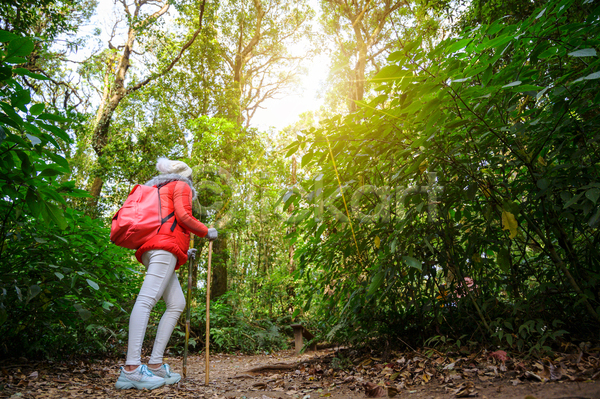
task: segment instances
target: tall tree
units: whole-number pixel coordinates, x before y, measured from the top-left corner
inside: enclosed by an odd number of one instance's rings
[[[147,0],[137,1],[130,5],[125,0],[121,0],[127,23],[127,33],[124,44],[115,47],[110,40],[109,47],[112,51],[107,60],[102,98],[96,116],[92,131],[92,146],[98,158],[102,157],[103,151],[109,140],[109,129],[114,112],[123,99],[127,96],[167,73],[177,64],[186,50],[192,45],[202,29],[202,22],[206,1],[201,2],[198,17],[198,25],[187,41],[182,45],[170,62],[165,62],[159,70],[138,81],[126,82],[130,74],[131,58],[141,34],[146,31],[169,10],[171,3],[165,0],[158,2]],[[90,190],[92,195],[91,204],[96,205],[104,183],[103,177],[95,175]]]
[[[281,0],[261,0],[243,1],[229,0],[222,3],[218,25],[221,56],[231,73],[230,84],[237,93],[235,107],[231,112],[230,117],[247,127],[255,113],[264,101],[282,94],[296,81],[303,60],[311,57],[316,51],[307,47],[315,35],[311,31],[311,22],[314,12],[305,1]],[[299,48],[303,43],[305,48]]]
[[[356,101],[362,101],[364,95],[367,67],[367,63],[376,64],[378,56],[385,53],[395,45],[390,39],[393,32],[390,22],[393,14],[397,14],[400,9],[409,4],[404,0],[355,0],[351,1],[339,0],[323,0],[322,4],[323,12],[322,23],[328,36],[335,41],[338,54],[341,60],[336,67],[338,73],[342,71],[345,75],[346,84],[345,93],[349,111],[354,112],[357,108]]]

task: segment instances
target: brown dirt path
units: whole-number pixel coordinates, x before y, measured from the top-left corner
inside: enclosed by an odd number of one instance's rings
[[[384,367],[376,361],[367,360],[341,370],[332,368],[333,350],[323,350],[297,356],[291,351],[284,351],[268,355],[212,355],[210,362],[210,384],[205,386],[205,364],[203,355],[193,355],[188,360],[188,376],[178,384],[152,391],[116,390],[114,386],[119,372],[119,365],[116,360],[82,361],[67,363],[29,362],[24,359],[4,361],[0,367],[0,398],[18,399],[23,398],[195,398],[218,399],[232,398],[287,399],[315,399],[319,398],[350,399],[373,397],[389,397],[419,399],[451,399],[459,397],[518,399],[600,399],[600,380],[589,379],[581,381],[565,379],[549,382],[532,381],[507,370],[499,373],[489,365],[485,367],[479,364],[477,370],[466,367],[459,372],[442,373],[425,378],[427,367],[419,369],[419,360],[403,362],[404,366],[396,368],[390,363]],[[181,372],[182,358],[165,359],[176,372]],[[390,370],[400,370],[399,375],[390,374]],[[371,383],[371,390],[365,389],[365,383]],[[249,370],[263,367],[259,372]]]

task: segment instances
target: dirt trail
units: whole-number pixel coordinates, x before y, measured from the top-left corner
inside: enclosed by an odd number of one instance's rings
[[[346,398],[351,399],[375,397],[371,396],[422,399],[448,399],[462,397],[521,399],[600,399],[600,380],[574,381],[561,379],[553,382],[535,382],[520,378],[509,371],[504,373],[476,371],[466,368],[459,373],[442,373],[429,379],[424,377],[426,369],[410,369],[408,361],[397,375],[389,375],[390,365],[383,367],[375,361],[362,361],[360,365],[340,369],[335,363],[333,350],[324,350],[296,356],[292,351],[284,351],[268,355],[212,355],[210,362],[210,384],[205,386],[205,366],[203,354],[188,357],[188,376],[178,384],[151,391],[117,390],[113,387],[119,372],[119,364],[116,360],[82,361],[68,363],[28,362],[24,359],[4,361],[0,369],[0,398],[68,398],[72,397],[101,398],[192,398],[220,399],[229,398],[289,399]],[[181,372],[182,358],[165,359],[175,371]]]

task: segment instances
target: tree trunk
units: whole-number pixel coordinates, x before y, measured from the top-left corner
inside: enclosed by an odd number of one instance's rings
[[[357,60],[351,75],[352,76],[348,76],[349,81],[348,98],[348,108],[351,113],[356,111],[358,107],[356,102],[363,100],[365,89],[365,74],[368,57],[368,52],[374,45],[378,43],[380,34],[389,20],[390,15],[401,7],[408,4],[403,0],[379,2],[366,1],[366,4],[355,2],[342,2],[338,0],[324,0],[331,5],[334,11],[342,15],[351,23],[356,42],[356,52]]]
[[[239,97],[237,102],[238,106],[236,118],[236,122],[241,125],[243,122],[243,117],[242,113],[244,106],[242,102],[243,93],[242,92],[244,82],[242,80],[242,72],[245,66],[252,54],[252,52],[260,41],[261,35],[262,21],[265,15],[265,13],[260,0],[253,0],[257,13],[256,19],[254,22],[255,32],[248,44],[244,46],[244,28],[245,20],[242,18],[240,22],[238,45],[233,64],[233,80],[234,86],[238,92]]]
[[[99,177],[95,177],[93,181],[92,185],[89,191],[92,196],[89,200],[88,204],[92,207],[96,207],[98,200],[100,194],[103,186],[104,181],[103,179]]]
[[[356,101],[362,101],[364,95],[366,62],[367,58],[368,44],[363,39],[361,31],[362,21],[358,20],[354,22],[355,31],[355,35],[357,42],[358,56],[353,73],[354,75],[354,82],[351,82],[350,87],[350,97],[349,110],[351,113],[356,111],[358,107]]]
[[[213,242],[212,271],[212,277],[210,298],[213,300],[225,294],[228,288],[228,282],[227,263],[229,259],[229,255],[227,247],[228,243],[228,238],[222,233],[220,233],[220,238]]]
[[[125,95],[124,90],[119,90],[118,92],[113,94],[108,103],[103,103],[98,111],[97,122],[94,128],[92,136],[92,146],[99,160],[102,155],[104,149],[109,141],[109,130],[112,116],[118,105]],[[100,195],[104,181],[100,176],[95,176],[92,184],[90,188],[90,193],[93,197],[88,200],[88,205],[92,208],[96,208]]]

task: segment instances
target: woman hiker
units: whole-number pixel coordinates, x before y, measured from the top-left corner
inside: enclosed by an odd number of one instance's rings
[[[154,389],[162,386],[177,383],[181,378],[180,374],[172,372],[168,364],[163,364],[164,351],[176,324],[185,306],[185,298],[175,271],[191,256],[195,255],[195,249],[189,249],[190,232],[200,237],[205,237],[212,241],[217,238],[217,231],[213,228],[209,228],[192,216],[192,200],[197,196],[191,180],[192,169],[183,162],[170,160],[166,158],[159,158],[156,167],[160,174],[147,182],[145,186],[157,186],[160,190],[161,215],[168,220],[162,224],[157,235],[141,246],[136,253],[137,260],[146,266],[146,275],[130,316],[127,358],[116,384],[117,389],[138,388]],[[161,297],[166,301],[166,310],[159,323],[152,352],[147,366],[141,363],[142,346],[151,310]]]

